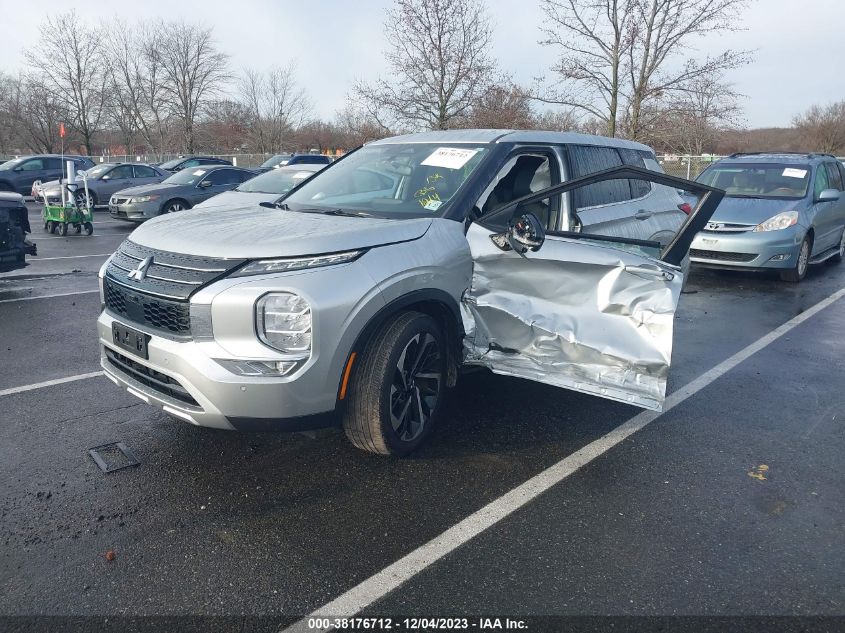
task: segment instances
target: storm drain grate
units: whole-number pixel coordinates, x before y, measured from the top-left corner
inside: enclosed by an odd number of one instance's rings
[[[128,447],[122,442],[115,442],[94,447],[89,449],[88,453],[103,472],[108,473],[129,467],[139,465],[140,461]]]

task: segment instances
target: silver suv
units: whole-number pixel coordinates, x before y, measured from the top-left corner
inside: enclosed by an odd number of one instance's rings
[[[695,233],[703,227],[723,195],[720,190],[660,174],[649,147],[621,140],[565,133],[484,130],[424,133],[376,141],[354,151],[291,191],[280,203],[192,211],[151,220],[132,233],[100,271],[103,309],[98,321],[103,370],[112,381],[177,419],[215,428],[301,430],[340,423],[355,446],[378,454],[405,455],[421,444],[437,419],[445,388],[454,385],[464,364],[654,409],[662,407],[671,355],[673,318],[683,279],[681,265]],[[678,190],[689,190],[698,202],[695,209],[682,209]]]

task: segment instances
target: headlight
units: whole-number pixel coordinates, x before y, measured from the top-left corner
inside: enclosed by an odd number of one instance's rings
[[[312,319],[311,308],[305,299],[295,294],[282,292],[264,295],[256,304],[256,321],[259,338],[267,345],[284,353],[306,356],[311,352]]]
[[[786,229],[794,225],[798,222],[799,214],[797,211],[787,211],[774,216],[765,221],[754,228],[752,232],[762,232]]]
[[[143,203],[153,201],[160,199],[160,195],[144,195],[146,196],[133,197],[128,200],[129,205],[130,204]]]
[[[251,262],[230,276],[235,277],[299,270],[326,266],[351,262],[361,256],[366,250],[351,251],[320,256],[299,258],[277,259],[260,260]]]

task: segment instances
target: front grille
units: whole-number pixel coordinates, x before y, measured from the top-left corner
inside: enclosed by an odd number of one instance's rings
[[[131,376],[134,380],[159,393],[194,407],[200,407],[200,405],[178,381],[166,374],[159,372],[137,362],[124,355],[107,348],[105,352],[109,363],[118,369]]]
[[[690,249],[690,256],[696,258],[721,261],[738,262],[752,262],[759,254],[731,252],[726,252],[706,250]]]
[[[129,321],[145,325],[150,328],[172,334],[186,336],[190,334],[190,316],[188,303],[168,300],[136,292],[118,284],[106,277],[104,283],[105,304],[109,310]]]
[[[110,200],[111,204],[120,205],[128,203],[128,202],[130,198],[123,197],[117,198],[119,197],[115,197]]]
[[[106,274],[116,281],[144,293],[178,301],[186,301],[199,288],[225,275],[230,271],[244,263],[243,259],[231,259],[189,255],[157,250],[142,246],[126,240],[111,259]],[[150,262],[141,281],[130,279],[127,275],[149,257]]]

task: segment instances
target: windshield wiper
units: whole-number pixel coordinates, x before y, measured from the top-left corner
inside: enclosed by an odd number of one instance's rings
[[[295,212],[308,213],[312,213],[336,216],[351,217],[373,217],[372,215],[364,212],[349,211],[341,208],[322,209],[318,208],[307,208],[303,209],[296,209]]]
[[[287,211],[291,210],[286,203],[282,202],[277,202],[273,203],[264,201],[259,203],[259,206],[266,208],[277,209]]]

